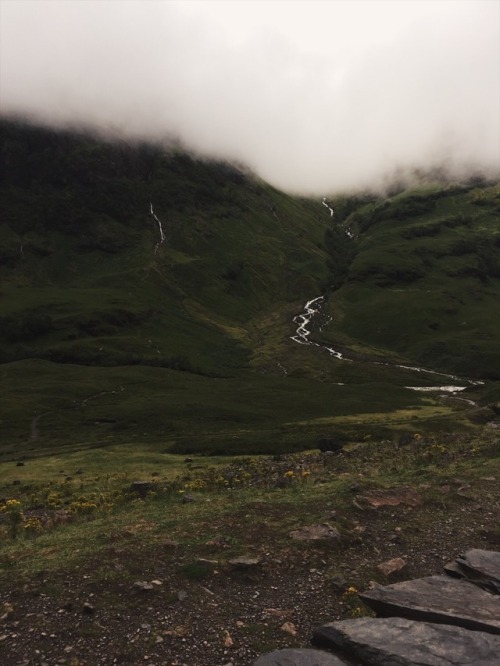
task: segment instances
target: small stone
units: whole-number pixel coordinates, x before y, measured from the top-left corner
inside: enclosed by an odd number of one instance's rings
[[[244,556],[240,556],[229,560],[229,564],[233,566],[234,568],[239,569],[252,569],[259,566],[262,562],[257,558]]]
[[[378,565],[377,568],[382,574],[388,578],[402,572],[406,567],[407,564],[405,559],[401,558],[393,558]]]
[[[146,581],[137,581],[132,585],[139,590],[144,591],[148,591],[154,589],[154,585]]]
[[[282,631],[291,635],[294,636],[297,634],[296,626],[291,622],[286,622],[280,627]]]
[[[347,591],[349,587],[349,583],[339,574],[334,574],[331,578],[329,582],[330,588],[331,586],[336,593],[342,594]]]
[[[326,541],[334,543],[340,541],[341,537],[340,532],[334,527],[327,523],[322,524],[307,526],[291,531],[289,534],[293,539],[305,541]]]
[[[95,609],[92,605],[87,602],[85,602],[82,609],[82,613],[86,615],[91,615],[95,613]]]

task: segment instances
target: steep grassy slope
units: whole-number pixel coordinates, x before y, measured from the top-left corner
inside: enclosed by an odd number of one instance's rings
[[[317,290],[325,275],[324,254],[320,248],[327,217],[310,202],[294,200],[224,164],[200,162],[183,154],[166,154],[153,147],[103,143],[91,138],[4,123],[1,159],[6,178],[2,190],[1,250],[3,263],[2,361],[38,356],[55,361],[102,365],[149,364],[220,375],[247,364],[250,352],[244,329],[250,319],[287,301],[300,299]],[[161,241],[158,219],[162,225],[166,240]]]
[[[343,222],[356,236],[356,251],[343,286],[331,296],[327,309],[333,319],[322,331],[326,339],[344,343],[369,353],[375,350],[409,359],[416,363],[476,378],[500,379],[500,185],[480,187],[451,187],[401,194],[388,200],[364,204]]]

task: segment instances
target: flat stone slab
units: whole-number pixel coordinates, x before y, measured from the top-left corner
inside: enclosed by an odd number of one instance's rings
[[[314,630],[313,644],[333,650],[340,650],[360,660],[363,664],[373,666],[498,666],[500,651],[500,637],[480,631],[470,631],[461,627],[446,625],[438,625],[401,618],[361,618],[330,623]]]
[[[469,629],[489,632],[495,634],[500,634],[500,597],[489,593],[470,583],[445,576],[431,576],[424,578],[407,581],[386,586],[380,586],[359,595],[363,602],[382,617],[398,617],[460,626]]]
[[[347,666],[347,663],[336,656],[323,651],[310,649],[280,649],[264,655],[260,657],[254,662],[252,666]]]
[[[474,583],[484,587],[494,593],[500,594],[500,552],[481,550],[483,549],[472,549],[456,559],[456,564],[459,570],[466,579]]]

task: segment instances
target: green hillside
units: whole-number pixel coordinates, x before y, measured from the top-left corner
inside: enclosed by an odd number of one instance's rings
[[[318,201],[287,196],[240,169],[224,163],[203,161],[181,151],[143,144],[108,142],[83,134],[45,129],[5,120],[1,124],[0,258],[1,264],[0,361],[2,399],[0,453],[5,459],[125,442],[155,442],[161,451],[218,453],[277,452],[315,447],[318,437],[341,431],[345,437],[387,436],[404,429],[469,427],[463,405],[412,391],[407,386],[450,384],[449,378],[396,367],[415,364],[488,382],[468,389],[469,398],[486,404],[498,400],[500,331],[499,186],[436,187],[383,200],[370,196],[332,199],[335,217]],[[349,360],[339,360],[320,347],[296,344],[293,318],[302,311],[305,301],[327,293],[322,311],[310,325],[312,339],[342,349]]]
[[[324,330],[325,339],[345,342],[369,353],[375,349],[403,356],[418,364],[478,379],[500,379],[500,185],[432,188],[415,192],[406,192],[385,201],[377,201],[360,207],[342,222],[356,235],[356,253],[349,266],[345,284],[330,297],[328,309],[333,320]]]
[[[252,351],[244,332],[248,321],[284,302],[300,300],[317,291],[325,275],[324,253],[320,248],[327,219],[314,203],[295,200],[225,164],[201,162],[184,154],[168,154],[152,146],[103,143],[91,138],[4,123],[1,160],[5,178],[2,190],[1,218],[3,362],[31,357],[93,365],[143,364],[192,370],[220,376],[246,365]],[[151,203],[166,237],[160,245],[159,224],[150,211]]]

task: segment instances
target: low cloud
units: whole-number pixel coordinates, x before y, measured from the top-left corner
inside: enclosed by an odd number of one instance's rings
[[[289,191],[318,194],[381,186],[389,177],[416,169],[445,168],[453,177],[475,172],[497,177],[500,166],[500,6],[496,1],[454,2],[434,4],[440,10],[397,25],[377,36],[377,23],[370,38],[361,38],[351,26],[342,37],[342,12],[336,14],[337,48],[316,48],[271,26],[240,32],[228,22],[217,30],[216,2],[213,15],[197,13],[195,3],[145,2],[7,2],[1,4],[0,102],[3,115],[21,114],[57,126],[82,125],[112,134],[167,142],[174,137],[201,154],[243,162],[269,182]],[[310,3],[314,11],[327,11],[321,3]],[[390,22],[390,3],[380,3]]]

